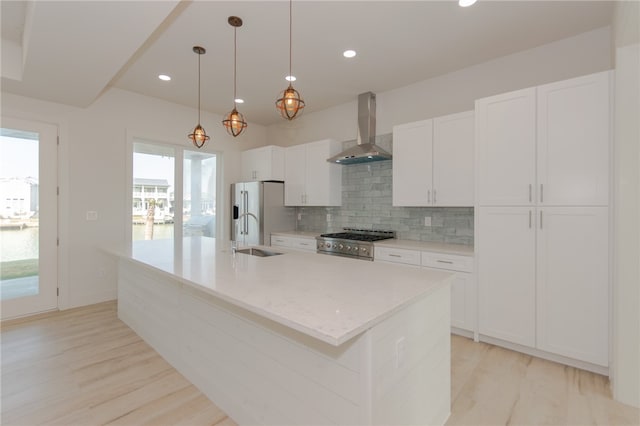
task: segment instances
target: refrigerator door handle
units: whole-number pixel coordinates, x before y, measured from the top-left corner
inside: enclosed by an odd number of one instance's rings
[[[244,195],[245,199],[244,204],[244,214],[245,212],[244,219],[244,231],[245,235],[248,235],[248,224],[249,200],[248,191],[244,191]]]

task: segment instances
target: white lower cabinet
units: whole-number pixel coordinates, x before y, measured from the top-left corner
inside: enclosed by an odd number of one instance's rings
[[[271,246],[280,247],[304,251],[312,252],[316,252],[316,242],[315,238],[311,237],[296,237],[292,236],[272,235],[271,238]]]
[[[477,333],[477,297],[476,284],[473,272],[473,257],[438,253],[407,249],[383,247],[375,247],[375,261],[382,263],[392,263],[410,267],[422,267],[426,269],[436,269],[454,272],[455,276],[451,286],[451,324],[453,332],[463,331],[473,333]]]
[[[609,289],[608,207],[479,207],[479,220],[482,225],[477,242],[479,303],[479,331],[481,335],[499,339],[548,353],[604,367],[608,367]]]
[[[537,255],[537,348],[545,351],[603,366],[608,366],[608,317],[609,283],[608,252],[608,207],[547,207],[539,210]]]
[[[437,269],[455,272],[455,276],[452,283],[451,302],[451,326],[463,330],[469,331],[475,333],[477,329],[477,296],[476,285],[473,273],[473,258],[469,256],[450,255],[430,252],[422,252],[421,257],[421,263],[423,267],[431,269]]]
[[[479,207],[479,220],[482,225],[480,237],[477,242],[478,281],[479,299],[479,330],[480,334],[531,347],[535,346],[536,319],[535,314],[535,239],[534,208],[520,207]]]

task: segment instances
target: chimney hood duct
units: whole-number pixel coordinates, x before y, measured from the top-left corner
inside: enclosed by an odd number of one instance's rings
[[[342,152],[328,159],[328,162],[344,165],[357,164],[388,160],[392,158],[391,154],[376,145],[375,144],[376,116],[376,95],[371,92],[367,92],[358,95],[358,124],[357,145]]]

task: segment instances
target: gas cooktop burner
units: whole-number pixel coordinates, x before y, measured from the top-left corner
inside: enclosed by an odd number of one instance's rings
[[[373,242],[393,238],[396,236],[394,231],[379,231],[344,228],[344,232],[323,234],[317,237],[317,252],[325,254],[344,256],[367,260],[373,260]]]

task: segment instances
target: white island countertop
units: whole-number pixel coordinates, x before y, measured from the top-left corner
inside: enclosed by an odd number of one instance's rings
[[[354,259],[285,250],[279,247],[265,247],[285,254],[268,257],[259,257],[240,253],[232,254],[228,242],[217,244],[215,239],[202,237],[190,237],[175,245],[172,240],[136,241],[130,248],[115,251],[118,255],[167,274],[185,284],[213,295],[225,301],[335,346],[339,345],[368,329],[449,282],[453,275],[447,272],[409,268]]]

